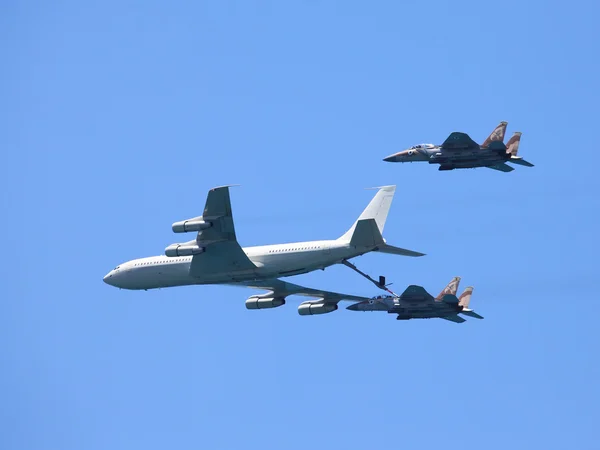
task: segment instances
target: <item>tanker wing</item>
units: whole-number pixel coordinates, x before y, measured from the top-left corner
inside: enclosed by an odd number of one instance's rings
[[[173,224],[173,231],[177,232],[188,231],[198,231],[195,241],[191,241],[184,244],[173,244],[166,249],[167,256],[184,256],[188,254],[192,254],[192,261],[190,267],[190,275],[197,276],[208,274],[237,272],[254,270],[256,266],[252,263],[237,241],[232,214],[229,191],[229,186],[221,186],[209,190],[204,210],[203,215],[189,220]],[[179,249],[188,252],[180,255]],[[185,229],[188,222],[191,226]]]

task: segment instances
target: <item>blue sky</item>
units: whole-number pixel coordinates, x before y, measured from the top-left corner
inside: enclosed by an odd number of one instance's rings
[[[600,417],[598,302],[598,154],[596,140],[600,41],[597,2],[357,2],[294,1],[284,2],[109,2],[4,2],[0,7],[2,190],[3,280],[0,298],[0,449],[328,448],[521,449],[598,448],[595,425]],[[272,311],[247,311],[243,303],[253,290],[220,286],[189,287],[146,292],[119,291],[102,283],[103,275],[123,260],[159,254],[178,238],[169,230],[172,222],[201,214],[208,188],[233,182],[243,185],[231,191],[237,235],[242,246],[337,237],[348,228],[374,193],[363,188],[393,183],[399,186],[384,233],[389,243],[428,253],[420,259],[368,254],[353,261],[372,275],[385,274],[396,290],[417,282],[436,294],[455,274],[476,287],[471,305],[487,318],[459,325],[436,320],[398,322],[387,315],[339,311],[324,316],[302,317],[296,313],[297,298]],[[451,131],[464,131],[481,142],[502,119],[509,122],[508,133],[523,131],[520,153],[537,166],[506,174],[484,169],[438,173],[435,167],[384,163],[381,158],[418,142],[441,143]],[[370,284],[343,266],[288,279],[296,283],[362,295],[376,295]]]

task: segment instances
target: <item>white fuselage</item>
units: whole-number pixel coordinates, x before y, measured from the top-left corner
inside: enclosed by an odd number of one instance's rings
[[[200,284],[225,284],[245,281],[262,280],[301,274],[328,267],[343,260],[352,258],[374,250],[373,247],[354,247],[344,240],[325,240],[242,248],[244,252],[256,267],[250,270],[200,274],[196,276],[189,275],[193,256],[178,257],[156,256],[132,260],[118,266],[104,277],[105,282],[116,287],[136,290]]]

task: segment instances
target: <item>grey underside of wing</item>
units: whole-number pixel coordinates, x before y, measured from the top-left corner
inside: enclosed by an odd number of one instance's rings
[[[457,132],[453,132],[444,142],[441,146],[442,149],[447,150],[479,150],[481,146],[474,141],[465,133]]]
[[[514,168],[510,166],[505,163],[500,163],[492,166],[487,166],[488,168],[504,172],[510,172],[514,170]]]
[[[211,221],[212,225],[211,227],[198,233],[197,240],[205,242],[216,241],[235,241],[236,237],[229,194],[229,186],[212,188],[208,193],[204,210],[202,217],[206,220]]]
[[[198,232],[196,243],[205,249],[203,253],[193,256],[189,274],[210,274],[222,272],[231,272],[256,269],[256,267],[247,256],[236,239],[228,186],[212,188],[208,194],[202,218],[212,223],[210,228]]]
[[[352,301],[363,301],[368,300],[368,297],[364,297],[344,294],[340,293],[323,290],[309,288],[298,285],[277,279],[270,279],[266,280],[262,280],[233,283],[231,285],[244,286],[257,289],[263,289],[268,291],[275,296],[280,296],[295,295],[322,299],[329,303],[336,303],[343,300]]]
[[[206,246],[204,253],[193,256],[190,268],[190,273],[193,277],[195,274],[211,274],[229,272],[250,271],[257,268],[247,256],[237,241],[222,241],[212,243]]]
[[[442,319],[457,323],[462,323],[466,321],[465,319],[457,315],[452,316],[440,317]]]

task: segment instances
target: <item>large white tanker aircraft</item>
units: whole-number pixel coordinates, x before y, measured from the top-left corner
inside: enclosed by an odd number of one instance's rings
[[[155,256],[132,260],[119,265],[103,278],[107,284],[123,289],[142,290],[189,285],[214,284],[240,285],[268,290],[267,294],[251,296],[246,302],[247,309],[273,308],[285,304],[285,297],[289,295],[301,295],[318,298],[319,300],[301,304],[298,311],[302,315],[326,313],[337,309],[337,302],[343,299],[356,301],[369,300],[366,298],[307,288],[282,281],[277,278],[302,274],[333,265],[372,251],[407,256],[424,256],[420,253],[388,245],[382,234],[396,186],[382,186],[367,207],[348,231],[337,239],[248,247],[242,248],[236,239],[230,201],[229,186],[215,187],[209,191],[202,216],[174,223],[172,227],[174,233],[197,232],[196,239],[187,242],[172,244],[166,248],[164,256]]]

